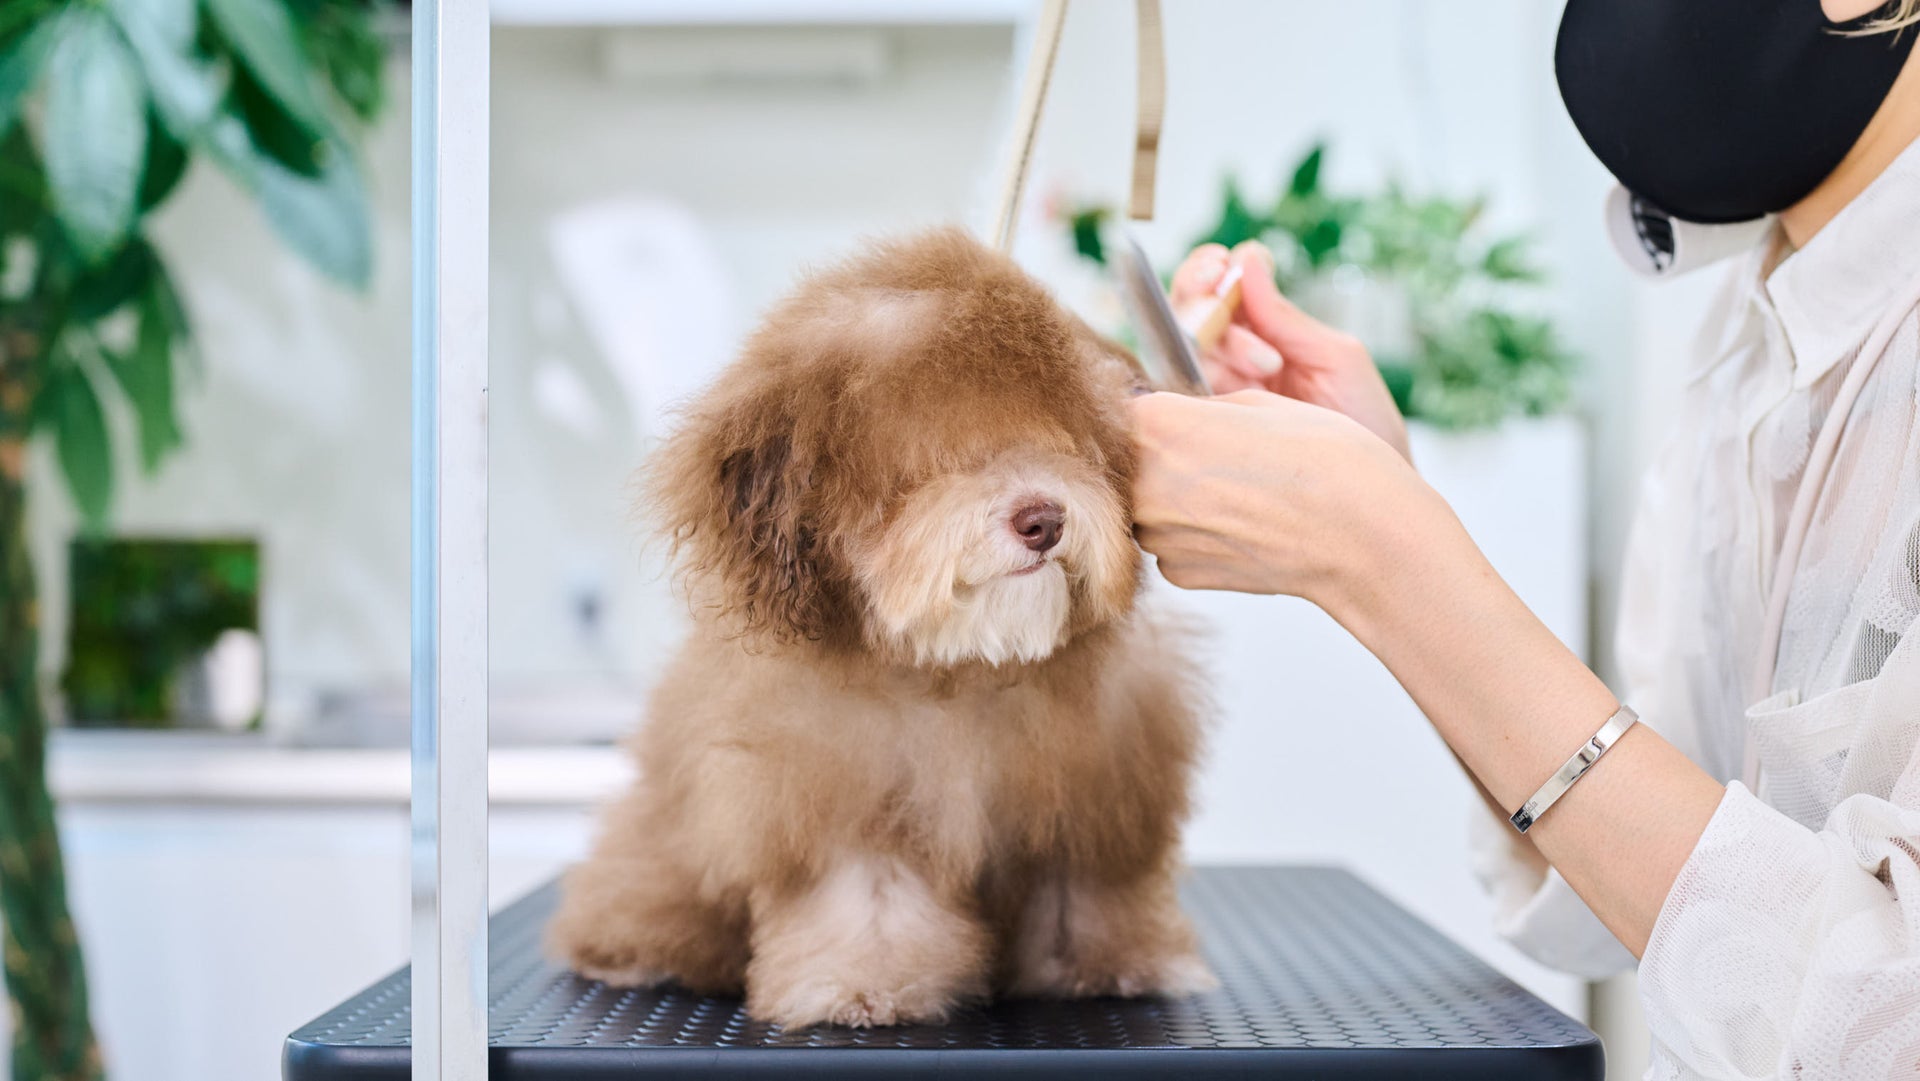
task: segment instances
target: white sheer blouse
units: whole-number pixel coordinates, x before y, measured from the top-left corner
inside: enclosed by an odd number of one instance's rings
[[[1920,1076],[1920,620],[1920,311],[1920,144],[1916,144],[1802,249],[1779,259],[1777,235],[1734,273],[1707,325],[1676,428],[1646,485],[1628,554],[1618,635],[1625,702],[1729,788],[1665,902],[1640,967],[1640,987],[1655,1046],[1648,1078],[1870,1079]],[[1544,964],[1596,977],[1633,963],[1557,874],[1533,875],[1514,857],[1510,831],[1488,818],[1475,842],[1482,877],[1495,897],[1501,932]],[[1873,328],[1889,316],[1899,321],[1852,412],[1808,527],[1766,696],[1756,694],[1765,616],[1787,522],[1816,435]]]

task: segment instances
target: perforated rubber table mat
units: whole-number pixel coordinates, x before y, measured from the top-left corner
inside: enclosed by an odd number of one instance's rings
[[[961,1013],[945,1025],[870,1029],[820,1028],[789,1033],[748,1018],[739,1000],[696,996],[678,989],[618,990],[573,975],[541,955],[540,935],[557,893],[550,884],[494,915],[490,936],[490,1062],[493,1081],[601,1079],[630,1076],[725,1078],[959,1077],[1088,1078],[1510,1079],[1599,1081],[1603,1074],[1602,1045],[1589,1030],[1517,986],[1345,871],[1310,867],[1202,868],[1188,877],[1183,893],[1221,988],[1181,1000],[1006,1001]],[[409,1076],[409,975],[403,968],[290,1035],[283,1058],[286,1081],[403,1081]]]

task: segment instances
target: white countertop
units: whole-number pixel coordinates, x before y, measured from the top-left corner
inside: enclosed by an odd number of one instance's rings
[[[53,733],[48,752],[49,783],[56,799],[66,803],[127,803],[407,804],[410,784],[409,754],[405,748],[319,748],[285,745],[254,734],[223,735],[194,733],[60,730]],[[622,790],[632,778],[628,754],[615,746],[526,746],[493,749],[490,756],[490,794],[495,804],[578,806],[597,805]]]
[[[633,26],[674,25],[814,25],[831,24],[968,25],[1012,24],[1032,17],[1038,0],[808,0],[802,4],[789,0],[494,0],[490,10],[495,24]]]

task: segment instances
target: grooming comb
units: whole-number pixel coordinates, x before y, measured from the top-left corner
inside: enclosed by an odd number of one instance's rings
[[[1210,388],[1198,361],[1196,343],[1180,325],[1174,315],[1167,295],[1142,248],[1130,231],[1123,231],[1124,244],[1116,246],[1116,275],[1122,300],[1139,335],[1144,358],[1165,388],[1196,396],[1210,396]]]

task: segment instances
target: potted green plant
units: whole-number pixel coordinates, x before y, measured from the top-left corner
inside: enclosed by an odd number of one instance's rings
[[[322,272],[349,286],[363,286],[371,272],[371,228],[353,139],[382,110],[384,45],[375,28],[375,0],[11,0],[0,7],[0,924],[6,929],[5,977],[14,1017],[12,1075],[15,1081],[96,1078],[104,1072],[88,1021],[85,973],[64,893],[62,862],[45,775],[46,712],[38,670],[40,618],[24,527],[27,492],[25,457],[32,440],[50,441],[87,532],[103,530],[112,504],[116,436],[101,401],[118,395],[134,419],[132,438],[142,469],[152,471],[184,441],[176,409],[180,364],[193,342],[189,313],[145,227],[197,160],[213,163],[264,211],[266,223]]]
[[[1217,222],[1194,243],[1236,244],[1257,238],[1274,250],[1276,283],[1306,308],[1365,339],[1405,416],[1447,430],[1491,428],[1509,416],[1541,416],[1561,411],[1568,404],[1574,359],[1536,303],[1545,278],[1533,262],[1527,237],[1487,235],[1484,200],[1412,195],[1396,184],[1369,195],[1332,192],[1322,181],[1327,148],[1317,144],[1289,171],[1287,184],[1270,205],[1258,207],[1231,178],[1224,184]],[[1080,254],[1101,261],[1100,225],[1110,213],[1099,207],[1079,211],[1069,223]]]

